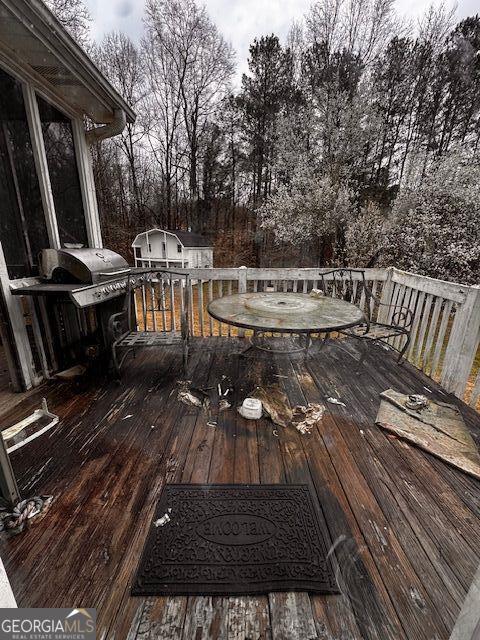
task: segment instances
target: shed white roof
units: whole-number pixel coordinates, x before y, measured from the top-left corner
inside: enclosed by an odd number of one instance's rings
[[[144,236],[159,233],[174,236],[183,247],[188,248],[213,248],[212,242],[200,234],[195,233],[182,230],[166,230],[155,228],[141,233],[136,236],[131,246],[133,247],[140,246],[140,239]]]

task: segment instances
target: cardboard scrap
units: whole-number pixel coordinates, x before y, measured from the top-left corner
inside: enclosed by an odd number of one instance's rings
[[[309,405],[305,406],[298,405],[293,409],[292,424],[301,434],[305,434],[309,433],[316,423],[322,420],[325,408],[322,404],[307,403]]]
[[[475,478],[480,479],[480,455],[458,409],[455,405],[430,400],[426,408],[415,410],[405,407],[409,396],[396,392],[391,388],[380,394],[381,402],[375,423],[382,428],[414,444]]]

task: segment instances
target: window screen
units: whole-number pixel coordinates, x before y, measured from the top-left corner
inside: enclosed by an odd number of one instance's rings
[[[7,266],[9,278],[13,279],[38,274],[38,254],[40,250],[49,246],[47,231],[25,109],[21,83],[0,69],[0,238]]]
[[[69,118],[41,98],[37,97],[52,191],[60,239],[62,246],[73,245],[88,246],[86,226],[80,185],[76,160],[72,126]]]

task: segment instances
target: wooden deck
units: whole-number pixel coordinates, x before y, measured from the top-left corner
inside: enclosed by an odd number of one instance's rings
[[[215,386],[223,373],[233,377],[237,404],[255,384],[281,383],[291,403],[324,402],[327,395],[341,398],[347,408],[327,403],[324,421],[309,435],[301,435],[292,428],[275,428],[269,420],[246,421],[232,409],[218,414],[218,426],[208,426],[204,412],[178,402],[174,388],[181,369],[181,349],[145,350],[129,363],[123,383],[93,381],[81,387],[58,385],[50,390],[50,407],[62,416],[58,428],[11,456],[24,495],[53,494],[56,498],[48,514],[24,533],[1,543],[0,550],[19,606],[90,606],[98,608],[98,638],[252,639],[399,640],[448,639],[478,565],[480,553],[480,483],[423,452],[385,434],[374,425],[380,392],[390,387],[403,391],[426,393],[425,386],[433,391],[432,396],[457,402],[408,365],[398,367],[391,355],[375,346],[357,375],[356,346],[348,341],[330,343],[318,357],[304,361],[283,356],[238,358],[239,339],[210,338],[197,341],[190,363],[190,377],[196,387]],[[279,593],[261,597],[210,597],[132,598],[128,592],[158,496],[165,482],[307,483],[317,492],[336,551],[341,573],[341,596],[312,596],[302,593]],[[478,443],[480,434],[480,417],[462,404],[463,414]],[[26,411],[29,400],[17,406],[5,424]]]

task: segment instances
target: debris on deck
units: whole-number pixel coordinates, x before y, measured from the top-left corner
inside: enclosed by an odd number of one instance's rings
[[[190,392],[186,390],[180,390],[177,397],[179,401],[183,402],[185,404],[200,407],[202,407],[202,401]]]
[[[298,405],[293,409],[292,424],[301,434],[308,434],[317,423],[322,420],[325,409],[324,405],[312,403],[308,403],[307,406]]]
[[[8,455],[46,432],[58,423],[59,419],[57,415],[50,412],[45,398],[43,398],[41,408],[34,411],[33,413],[14,425],[2,431],[2,435]]]
[[[270,418],[274,424],[284,427],[293,426],[302,434],[310,433],[311,429],[322,419],[325,410],[325,406],[321,404],[308,403],[306,406],[298,405],[291,409],[286,394],[276,385],[272,385],[268,387],[256,387],[251,396],[246,398],[238,409],[239,414],[248,419],[259,419],[264,414]],[[274,429],[273,434],[278,437],[278,432]]]
[[[177,381],[179,388],[177,395],[177,399],[184,404],[204,409],[208,411],[210,407],[210,398],[207,390],[191,387],[191,381],[187,380],[185,381]]]
[[[261,401],[264,411],[277,426],[285,427],[291,423],[292,417],[292,411],[289,405],[288,398],[281,388],[277,384],[273,384],[267,387],[256,387],[249,397],[257,399]]]
[[[376,419],[376,424],[394,434],[436,456],[468,474],[480,479],[480,455],[458,408],[454,405],[427,399],[427,405],[416,409],[409,408],[413,403],[411,397],[389,389],[380,394],[381,402]]]
[[[257,420],[261,418],[263,410],[262,402],[257,398],[248,397],[244,399],[242,405],[238,409],[239,414],[246,419]]]
[[[222,398],[219,402],[218,407],[219,411],[223,411],[231,407],[231,403],[229,401],[224,398]]]
[[[231,378],[223,374],[220,381],[217,386],[218,393],[219,397],[225,397],[233,391],[234,387]]]
[[[326,399],[329,403],[341,406],[346,407],[346,404],[338,399],[334,397],[327,397]]]
[[[7,506],[0,507],[0,531],[12,535],[22,532],[27,525],[28,521],[40,514],[45,512],[52,501],[54,497],[45,495],[43,496],[36,496],[32,498],[20,501],[15,507]]]
[[[87,368],[83,365],[79,364],[71,367],[65,370],[56,373],[55,376],[56,379],[64,381],[70,381],[75,380],[82,377],[86,374]]]
[[[171,509],[170,507],[165,514],[156,520],[154,522],[154,526],[158,528],[158,527],[162,527],[170,521],[170,517]]]
[[[405,401],[405,405],[408,409],[415,410],[421,410],[429,406],[429,400],[423,395],[417,394],[413,394],[408,396],[407,400]]]

